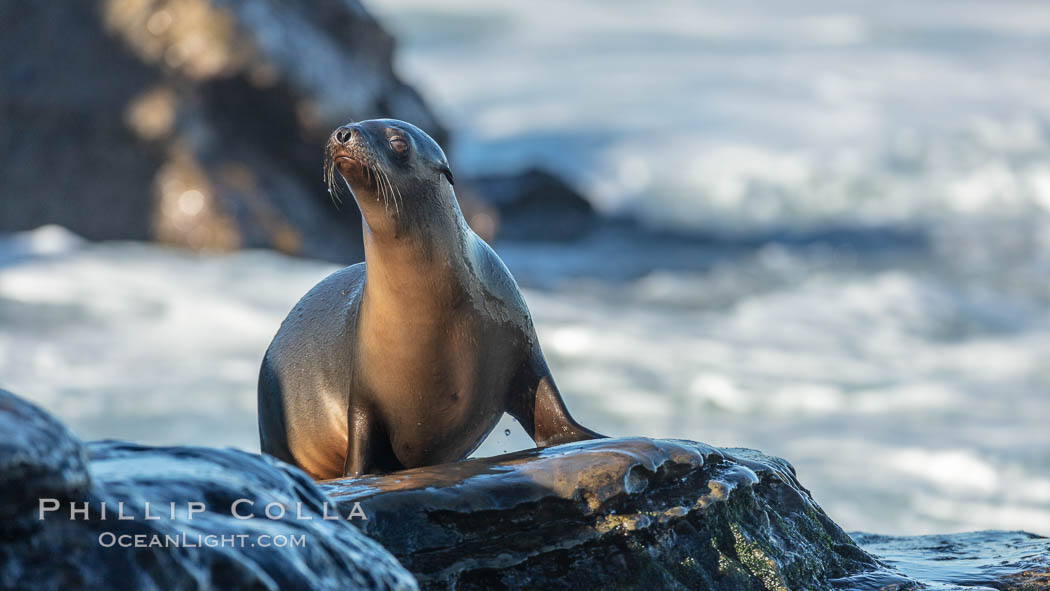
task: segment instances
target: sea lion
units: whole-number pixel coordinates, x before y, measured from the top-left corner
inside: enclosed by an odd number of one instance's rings
[[[365,261],[333,273],[309,291],[288,314],[264,356],[257,390],[261,451],[302,468],[316,480],[383,472],[460,460],[473,452],[506,411],[517,419],[539,447],[602,437],[577,423],[567,411],[540,348],[530,314],[512,275],[492,249],[467,226],[453,191],[453,176],[443,150],[421,129],[400,120],[378,119],[345,125],[333,131],[325,150],[325,175],[333,195],[338,195],[336,172],[346,184],[362,212]]]

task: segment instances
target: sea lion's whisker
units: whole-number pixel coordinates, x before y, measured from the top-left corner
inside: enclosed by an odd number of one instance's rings
[[[395,219],[400,216],[399,207],[393,192],[393,185],[386,172],[377,168],[377,169],[384,181],[385,192],[389,201],[393,203],[395,210]]]
[[[386,211],[390,211],[391,199],[391,186],[386,184],[386,177],[377,167],[376,172],[376,177],[380,185],[383,189],[383,205],[386,209]]]
[[[330,181],[330,193],[337,208],[343,204],[343,200],[340,194],[341,192],[338,182],[335,177],[334,172]]]
[[[324,160],[325,164],[325,180],[330,198],[334,206],[338,209],[342,202],[335,180],[335,171],[334,150],[330,145],[325,148],[325,156]]]
[[[377,166],[371,170],[375,176],[377,184],[380,189],[380,191],[384,205],[384,210],[389,212],[390,200],[389,186],[386,184],[386,180],[381,171]]]
[[[387,197],[385,185],[383,183],[383,179],[375,168],[370,168],[369,172],[375,183],[377,190],[377,200],[381,200],[383,202],[385,211],[389,211],[389,201]]]
[[[395,209],[395,217],[400,217],[400,210],[399,205],[394,192],[394,187],[388,173],[384,170],[380,169],[386,183],[390,199],[394,203]]]
[[[388,202],[392,202],[395,208],[395,218],[397,217],[398,211],[397,203],[394,197],[389,179],[383,169],[377,168],[377,172],[383,180],[384,184],[384,195]]]
[[[395,185],[391,182],[390,184],[396,192],[396,196],[395,203],[400,202],[401,206],[405,205],[404,204],[403,197],[398,186]],[[387,173],[388,182],[389,180],[389,174]]]
[[[393,200],[395,207],[395,214],[398,219],[400,219],[400,204],[399,206],[400,190],[394,184],[385,170],[381,170],[382,173],[386,180],[387,186],[389,190],[392,201]],[[403,199],[400,203],[403,204]],[[395,195],[395,191],[398,193]]]
[[[326,164],[325,169],[325,180],[330,198],[334,206],[338,209],[342,203],[342,199],[339,195],[338,187],[335,181],[335,164],[331,157],[330,150],[326,150],[325,160]]]
[[[374,169],[370,166],[366,168],[366,174],[370,183],[375,186],[376,200],[384,202],[384,210],[386,210],[385,197],[383,196],[382,187],[378,177],[375,173]]]

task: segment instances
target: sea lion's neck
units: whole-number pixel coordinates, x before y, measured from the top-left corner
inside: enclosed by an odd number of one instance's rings
[[[464,273],[469,272],[470,266],[466,258],[469,252],[468,245],[472,235],[457,206],[441,215],[428,216],[424,219],[410,219],[394,232],[391,227],[373,228],[365,221],[363,230],[366,270],[365,292],[372,302],[380,301],[395,307],[428,308],[453,304],[460,296],[460,286]]]

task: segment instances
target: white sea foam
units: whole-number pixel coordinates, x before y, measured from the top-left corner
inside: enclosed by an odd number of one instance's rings
[[[630,212],[652,223],[727,235],[808,230],[830,226],[906,224],[928,227],[963,226],[967,235],[994,242],[1004,220],[1033,235],[1050,235],[1050,60],[1050,4],[1023,0],[996,3],[895,1],[846,5],[818,0],[787,4],[770,0],[712,5],[685,1],[653,3],[561,2],[495,2],[464,0],[438,5],[420,0],[397,0],[369,3],[401,41],[398,66],[406,77],[420,86],[457,131],[452,165],[467,172],[542,163],[570,176],[607,210]]]

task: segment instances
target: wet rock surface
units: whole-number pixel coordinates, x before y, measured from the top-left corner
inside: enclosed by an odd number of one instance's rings
[[[360,219],[352,202],[336,211],[322,182],[322,147],[332,129],[350,119],[393,117],[414,122],[443,144],[448,134],[415,90],[399,79],[392,67],[394,40],[356,0],[322,0],[306,3],[250,0],[99,0],[91,3],[5,2],[0,7],[0,50],[6,58],[0,65],[0,174],[4,184],[0,210],[0,231],[29,229],[52,222],[90,239],[151,239],[196,249],[225,250],[247,247],[267,247],[291,253],[343,261],[361,260]]]
[[[237,450],[184,447],[149,447],[107,440],[82,444],[46,412],[0,389],[0,589],[368,589],[415,590],[414,580],[387,551],[343,520],[324,520],[326,498],[304,473],[278,462]],[[124,538],[137,547],[104,546],[103,532],[142,538]],[[265,512],[269,503],[279,503],[289,508],[284,519],[268,519]],[[253,517],[239,520],[232,515],[232,503],[246,499],[235,511]],[[204,510],[189,517],[190,503],[203,502]],[[183,547],[164,547],[169,536],[179,539]],[[55,499],[46,503],[45,519],[40,519],[40,499]],[[290,536],[303,536],[304,544],[293,547]],[[70,508],[84,508],[88,510],[71,519]],[[153,520],[146,520],[145,503],[150,502]],[[175,519],[169,517],[174,502]],[[290,542],[278,548],[282,538]]]
[[[878,568],[878,561],[862,550],[816,505],[787,462],[747,449],[719,449],[688,441],[630,438],[593,441],[364,478],[326,481],[320,487],[345,510],[358,501],[370,519],[354,523],[396,555],[426,589],[577,589],[830,589],[831,581]]]

